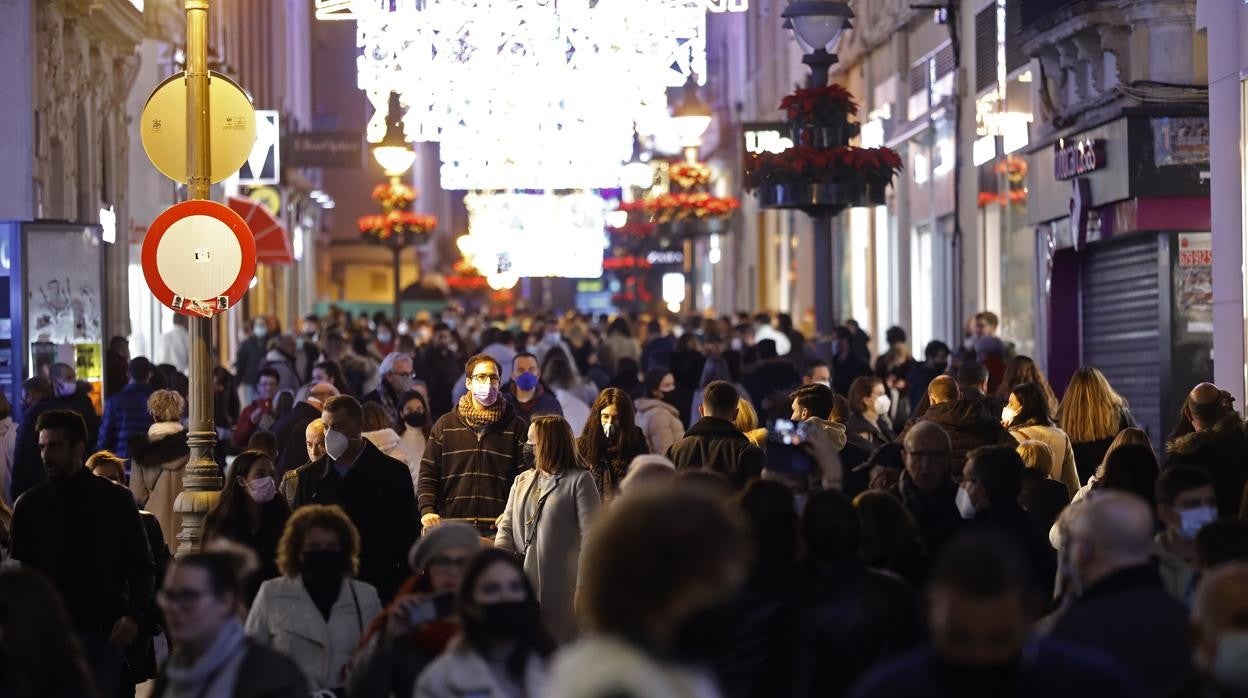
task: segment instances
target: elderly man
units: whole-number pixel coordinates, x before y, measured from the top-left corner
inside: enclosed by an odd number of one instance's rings
[[[290,413],[275,423],[271,430],[274,435],[279,449],[275,477],[280,481],[285,473],[289,472],[312,459],[305,459],[305,431],[310,423],[320,418],[325,403],[331,398],[337,396],[340,392],[330,383],[318,383],[311,387],[305,400],[295,404]]]
[[[1110,491],[1087,500],[1071,522],[1068,546],[1071,578],[1078,597],[1054,627],[1053,637],[1115,658],[1159,696],[1170,696],[1182,683],[1190,669],[1191,653],[1187,631],[1187,614],[1185,606],[1166,592],[1153,559],[1154,518],[1146,501],[1126,492]]]
[[[381,380],[376,389],[364,396],[362,403],[375,402],[382,406],[395,433],[401,435],[406,427],[402,417],[402,410],[406,395],[412,390],[414,366],[412,358],[404,353],[392,352],[383,359],[379,369]]]
[[[949,435],[939,426],[930,422],[919,422],[906,435],[903,443],[905,468],[894,491],[915,519],[928,550],[933,556],[962,522],[955,502],[957,487],[952,478],[952,445]]]
[[[1201,383],[1190,392],[1183,408],[1183,415],[1191,424],[1193,432],[1177,438],[1168,445],[1165,468],[1177,465],[1189,465],[1202,468],[1209,472],[1216,490],[1219,515],[1223,517],[1236,517],[1245,485],[1248,480],[1248,437],[1243,422],[1233,407],[1233,399],[1213,384]]]
[[[1191,629],[1194,652],[1194,661],[1200,686],[1191,695],[1214,696],[1248,696],[1248,563],[1232,563],[1213,570],[1204,577],[1198,589],[1192,614]]]

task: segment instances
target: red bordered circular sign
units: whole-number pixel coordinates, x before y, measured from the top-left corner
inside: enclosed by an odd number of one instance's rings
[[[225,311],[237,304],[249,288],[256,270],[256,250],[253,234],[243,219],[227,206],[208,200],[192,200],[173,205],[160,214],[149,228],[143,241],[141,259],[145,279],[154,296],[164,305],[183,315],[207,317]]]

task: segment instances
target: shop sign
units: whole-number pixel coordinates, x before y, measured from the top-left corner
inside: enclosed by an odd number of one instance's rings
[[[1202,165],[1209,163],[1210,157],[1210,145],[1209,122],[1208,117],[1164,117],[1151,119],[1153,138],[1155,164],[1159,167],[1171,166]]]
[[[1105,139],[1081,139],[1070,141],[1061,138],[1055,145],[1054,154],[1054,175],[1056,180],[1065,181],[1107,167]]]
[[[744,149],[747,154],[778,153],[783,152],[793,146],[793,142],[789,136],[789,126],[783,122],[756,122],[743,124]]]
[[[290,135],[284,146],[287,165],[298,168],[335,168],[353,169],[363,167],[365,151],[363,137],[360,132],[327,132],[297,133]]]
[[[663,266],[672,265],[683,266],[684,262],[684,253],[679,250],[656,250],[648,253],[645,260],[652,266]]]
[[[1179,248],[1178,263],[1180,267],[1201,267],[1212,266],[1212,252],[1211,235],[1207,233],[1185,233],[1179,235]]]

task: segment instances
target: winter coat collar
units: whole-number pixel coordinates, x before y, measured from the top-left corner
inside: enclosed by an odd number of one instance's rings
[[[686,432],[685,437],[722,438],[744,441],[748,443],[748,439],[729,421],[708,415],[703,417]]]
[[[650,398],[642,398],[637,401],[636,405],[638,414],[654,410],[665,411],[674,417],[679,418],[679,412],[675,407],[661,400]]]
[[[811,426],[822,429],[832,440],[838,449],[843,449],[847,441],[847,431],[845,425],[835,422],[815,417],[812,417],[805,421]]]
[[[185,466],[190,455],[187,434],[183,429],[157,438],[137,435],[128,441],[129,455],[134,463],[147,467],[160,467],[170,470],[178,470]]]
[[[148,439],[155,441],[179,433],[185,432],[186,428],[179,422],[156,422],[151,425],[148,430]]]
[[[378,449],[384,453],[392,451],[400,445],[401,441],[399,435],[391,428],[384,428],[380,430],[362,433],[362,437],[373,443]]]
[[[1151,561],[1144,564],[1123,568],[1113,572],[1087,587],[1079,597],[1077,603],[1087,603],[1099,598],[1126,592],[1145,589],[1163,590],[1161,578],[1155,563]]]
[[[1237,413],[1232,411],[1227,414],[1210,429],[1180,436],[1169,443],[1167,451],[1183,455],[1190,455],[1198,452],[1204,448],[1243,434],[1244,426]]]
[[[970,429],[982,426],[992,421],[982,404],[976,401],[962,399],[929,406],[927,411],[923,414],[922,419],[957,428]]]

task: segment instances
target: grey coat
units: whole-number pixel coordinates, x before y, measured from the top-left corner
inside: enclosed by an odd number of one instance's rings
[[[557,643],[565,643],[577,638],[578,627],[573,608],[574,595],[577,588],[580,552],[592,518],[600,506],[600,496],[589,471],[573,466],[557,476],[552,487],[539,492],[537,487],[530,488],[537,471],[530,469],[517,476],[511,489],[495,540],[495,546],[524,556],[524,568],[535,589],[541,608],[543,620]],[[538,501],[547,496],[535,523],[536,530],[531,532],[526,522],[529,516],[529,508],[524,502],[526,495]],[[532,542],[526,547],[526,541],[530,537]]]

